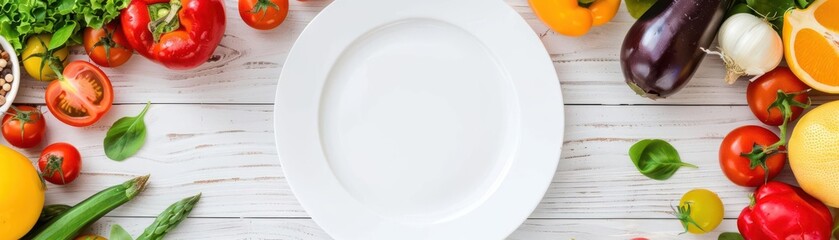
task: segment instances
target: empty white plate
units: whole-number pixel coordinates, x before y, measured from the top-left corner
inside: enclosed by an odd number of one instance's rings
[[[289,54],[278,85],[275,113],[276,140],[285,176],[303,207],[324,230],[336,239],[502,239],[516,229],[534,209],[548,188],[557,166],[563,137],[563,102],[555,71],[542,43],[522,18],[501,0],[337,0],[319,14],[302,33]]]

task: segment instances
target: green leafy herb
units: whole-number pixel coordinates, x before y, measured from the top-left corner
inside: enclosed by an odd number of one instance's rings
[[[697,166],[687,163],[682,162],[676,149],[666,141],[658,139],[646,139],[638,142],[631,147],[629,151],[629,156],[638,170],[644,175],[652,179],[659,180],[665,180],[670,178],[679,168],[684,167],[698,168]]]
[[[783,26],[783,17],[786,12],[787,11],[796,7],[795,0],[745,0],[748,5],[757,15],[768,19],[773,26],[780,34]]]
[[[726,13],[725,17],[726,19],[736,14],[741,13],[745,13],[754,14],[753,10],[745,3],[738,3],[731,7]]]
[[[657,0],[625,0],[627,9],[631,16],[636,19],[640,18]]]
[[[106,24],[117,18],[120,14],[122,9],[126,8],[131,1],[129,0],[76,0],[76,11],[79,18],[83,19],[87,27],[95,28],[96,29],[101,28]],[[66,1],[74,1],[72,0],[63,0]]]
[[[734,232],[724,232],[719,235],[718,240],[744,240],[744,239],[741,234]]]
[[[810,7],[808,6],[816,0],[797,0],[796,3],[798,8],[804,9],[808,7]]]
[[[110,234],[109,239],[112,240],[133,240],[133,239],[127,231],[119,225],[115,224],[116,225],[112,225]]]
[[[65,44],[70,38],[76,30],[77,23],[71,22],[56,31],[53,35],[49,44],[49,50],[53,50],[61,47],[65,45]]]
[[[147,103],[145,107],[139,115],[135,117],[124,117],[115,122],[111,128],[108,131],[104,140],[104,145],[106,156],[113,160],[122,161],[135,154],[145,143],[146,131],[144,120],[145,115],[150,107],[150,103]]]

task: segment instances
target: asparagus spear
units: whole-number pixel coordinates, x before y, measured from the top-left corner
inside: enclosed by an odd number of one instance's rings
[[[202,194],[200,194],[183,199],[171,205],[158,216],[155,220],[136,240],[159,240],[163,238],[163,236],[173,229],[181,222],[185,220],[197,202],[198,202]]]

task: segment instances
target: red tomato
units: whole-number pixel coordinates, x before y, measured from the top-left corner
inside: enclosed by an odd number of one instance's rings
[[[72,126],[80,127],[89,126],[96,122],[110,110],[113,102],[113,91],[111,83],[108,77],[98,67],[85,61],[75,61],[66,66],[63,72],[63,78],[51,82],[46,89],[45,98],[48,107],[50,111],[58,120]]]
[[[776,153],[767,157],[757,157],[753,160],[741,155],[751,153],[754,151],[762,151],[762,147],[766,147],[778,142],[780,138],[770,131],[762,127],[750,125],[737,128],[732,131],[724,138],[720,147],[719,156],[720,165],[723,172],[732,182],[740,186],[755,187],[764,184],[765,178],[765,171],[761,162],[765,162],[765,167],[769,169],[768,179],[770,180],[777,176],[783,168],[786,162],[786,153]],[[779,150],[783,151],[784,147],[780,147]],[[756,145],[759,145],[756,150]]]
[[[269,30],[277,27],[284,21],[288,14],[289,8],[289,4],[288,0],[239,0],[238,5],[240,15],[244,22],[255,29],[264,30]]]
[[[121,25],[111,22],[100,29],[86,28],[83,37],[83,41],[85,50],[93,62],[101,66],[108,67],[117,67],[122,65],[129,60],[133,53],[122,30]]]
[[[788,95],[790,99],[805,104],[809,102],[808,94],[805,91],[810,87],[798,79],[790,69],[786,67],[780,67],[768,72],[749,84],[747,90],[747,101],[751,110],[756,117],[765,124],[773,126],[780,126],[783,122],[783,115],[777,107],[772,106],[778,97],[778,90],[782,91],[787,94],[802,93],[794,96]],[[790,122],[796,119],[801,115],[803,108],[799,106],[791,106],[791,117]]]
[[[44,179],[54,184],[60,185],[64,185],[72,182],[79,176],[82,165],[80,154],[76,148],[69,144],[65,143],[56,143],[46,147],[41,154],[38,163],[38,165]]]
[[[31,148],[41,143],[44,139],[46,128],[46,124],[42,114],[37,108],[29,106],[18,106],[13,108],[3,117],[2,134],[9,144],[19,148]]]

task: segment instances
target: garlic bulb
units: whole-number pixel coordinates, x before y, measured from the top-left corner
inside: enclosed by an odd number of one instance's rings
[[[727,69],[726,82],[732,84],[740,77],[746,75],[759,76],[777,67],[783,56],[783,44],[781,38],[768,21],[747,13],[739,13],[728,18],[722,25],[718,34],[718,41],[721,53],[715,52],[708,52],[712,54],[720,55],[724,61]]]

